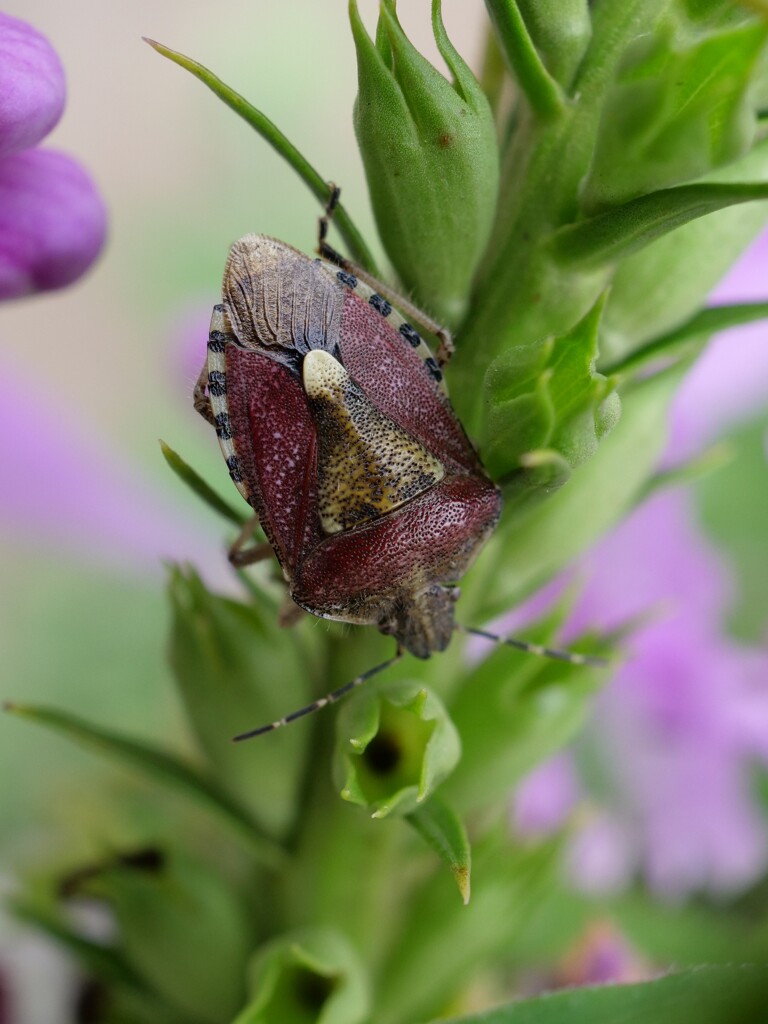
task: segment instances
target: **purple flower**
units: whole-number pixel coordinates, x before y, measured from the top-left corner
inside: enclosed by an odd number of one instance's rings
[[[65,87],[62,65],[48,41],[28,24],[0,12],[0,301],[71,284],[89,268],[103,247],[106,230],[106,212],[94,184],[78,164],[65,154],[34,148],[56,124],[64,107]]]
[[[581,574],[587,581],[569,624],[571,636],[587,629],[605,631],[650,612],[650,619],[633,633],[624,665],[598,701],[592,726],[568,754],[538,768],[518,788],[513,811],[519,829],[530,833],[555,828],[574,812],[576,824],[567,857],[570,874],[580,887],[589,891],[608,891],[623,887],[639,873],[657,893],[676,899],[693,891],[735,892],[755,881],[768,868],[768,826],[751,793],[751,769],[756,762],[768,765],[768,653],[737,643],[722,630],[732,586],[726,566],[697,530],[687,494],[678,490],[659,494],[638,509],[582,561]],[[673,441],[668,457],[676,461],[699,450],[724,425],[768,396],[768,358],[756,352],[755,330],[766,332],[765,324],[719,338],[679,391],[673,410]],[[718,300],[758,299],[765,282],[750,274],[768,244],[768,235],[718,289]],[[603,791],[592,796],[579,777],[578,763],[585,753],[602,780]],[[733,346],[743,348],[753,384],[749,387]]]

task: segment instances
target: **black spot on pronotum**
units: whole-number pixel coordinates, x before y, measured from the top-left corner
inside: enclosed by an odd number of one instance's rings
[[[388,317],[392,311],[392,306],[388,301],[378,294],[374,292],[369,299],[369,304],[383,317]]]
[[[227,458],[226,462],[231,479],[236,483],[242,482],[243,479],[239,461],[236,456],[231,456]]]
[[[338,270],[336,275],[338,280],[347,287],[354,290],[357,286],[358,282],[355,276],[342,270]]]
[[[400,335],[414,348],[420,347],[422,341],[421,337],[418,333],[410,324],[405,322],[400,325],[399,330]]]
[[[424,360],[426,366],[432,376],[436,381],[440,381],[443,379],[443,375],[435,360],[431,357]]]
[[[226,395],[226,376],[224,372],[220,371],[210,371],[208,377],[208,392],[213,397],[220,397]]]
[[[228,412],[220,412],[215,417],[215,424],[217,436],[223,440],[230,440],[232,436],[230,418]]]

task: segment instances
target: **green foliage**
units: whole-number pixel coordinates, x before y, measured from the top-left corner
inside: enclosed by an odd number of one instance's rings
[[[137,799],[153,807],[161,788],[183,796],[185,815],[159,832],[152,864],[121,842],[95,864],[81,862],[63,881],[56,863],[45,886],[30,878],[15,903],[17,912],[65,945],[107,993],[99,1024],[276,1024],[281,1021],[378,1024],[449,1018],[477,983],[491,981],[489,1003],[513,998],[536,935],[537,913],[560,909],[555,931],[569,935],[591,912],[584,901],[558,901],[558,842],[521,843],[507,824],[509,788],[578,732],[605,674],[592,667],[536,659],[501,646],[465,662],[458,637],[449,651],[422,663],[407,657],[333,710],[241,745],[231,737],[276,719],[381,662],[385,641],[372,630],[300,625],[289,633],[278,624],[282,590],[275,571],[263,565],[243,572],[244,598],[213,594],[193,569],[170,569],[171,662],[194,752],[184,756],[46,708],[12,709],[120,763],[149,785]],[[375,39],[368,35],[353,0],[350,15],[359,79],[355,126],[382,243],[405,291],[457,329],[457,353],[447,372],[454,404],[506,498],[505,516],[462,586],[460,620],[478,626],[544,583],[608,529],[653,486],[673,391],[712,330],[765,315],[766,302],[702,311],[706,293],[766,219],[768,191],[768,151],[757,103],[765,88],[768,28],[759,16],[720,0],[487,0],[497,77],[487,96],[448,38],[435,0],[431,26],[450,81],[417,52],[399,24],[394,0],[382,0]],[[768,999],[763,969],[719,967],[675,975],[632,988],[583,990],[514,1003],[473,1020],[536,1024],[642,1020],[747,1023]],[[278,151],[324,206],[329,186],[311,164],[263,114],[195,61],[156,43],[159,52],[195,75]],[[612,908],[645,955],[676,960],[698,928],[697,953],[719,960],[724,948],[700,935],[704,911],[677,920],[666,910],[665,944],[653,945],[647,920],[628,898]],[[711,529],[737,535],[745,602],[764,603],[763,523],[726,518],[715,493],[702,492]],[[166,445],[164,457],[185,486],[232,524],[245,518]],[[95,944],[68,912],[73,891],[99,901],[112,916],[114,936]],[[759,475],[757,431],[729,471],[735,489]],[[371,270],[373,260],[343,208],[335,220],[351,256]],[[534,642],[556,644],[562,609],[529,629]],[[580,649],[611,654],[612,640],[584,637]],[[745,948],[755,959],[766,954],[759,928]]]
[[[695,1020],[700,1024],[756,1024],[762,1018],[768,997],[768,970],[764,967],[744,965],[707,967],[671,975],[654,981],[632,986],[610,986],[550,994],[477,1016],[457,1018],[453,1024],[592,1024],[643,1024],[651,1019],[656,1024],[678,1024],[682,1021]]]

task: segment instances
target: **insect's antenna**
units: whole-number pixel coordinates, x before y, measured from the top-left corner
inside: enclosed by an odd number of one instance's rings
[[[364,684],[367,680],[401,660],[403,651],[398,647],[397,653],[391,658],[373,667],[342,686],[323,697],[288,715],[281,719],[235,736],[232,741],[238,742],[270,732],[287,725],[304,716],[315,712],[330,704],[337,702],[354,689]]]
[[[455,630],[482,637],[497,643],[512,647],[526,653],[557,660],[576,665],[588,665],[596,667],[608,667],[611,663],[610,659],[597,656],[550,648],[534,643],[507,636],[502,636],[480,629],[455,624]]]

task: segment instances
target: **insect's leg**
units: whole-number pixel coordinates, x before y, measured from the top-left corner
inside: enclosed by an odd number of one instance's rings
[[[260,526],[258,516],[254,515],[245,523],[237,537],[229,549],[228,556],[232,565],[238,568],[242,568],[270,557],[274,552],[269,542],[260,542],[246,548],[247,543],[252,540],[254,531]]]
[[[609,658],[550,648],[534,643],[507,636],[502,636],[480,629],[455,624],[455,630],[482,637],[497,643],[512,647],[523,652],[576,665],[588,665],[602,668],[610,666],[612,662]]]
[[[206,392],[208,377],[208,365],[206,361],[201,370],[194,388],[193,395],[193,402],[195,410],[208,422],[213,426],[216,426],[215,418],[212,409],[210,399]]]
[[[336,702],[361,685],[369,679],[399,661],[402,657],[402,649],[399,645],[395,656],[371,668],[354,679],[323,697],[274,722],[256,728],[235,736],[234,741],[240,741],[270,732],[289,724],[298,719],[319,710],[328,705]]]
[[[318,252],[321,257],[363,281],[376,292],[405,314],[408,319],[414,320],[425,328],[438,339],[438,347],[435,356],[440,368],[448,363],[454,352],[454,345],[451,332],[421,310],[409,300],[352,261],[347,259],[326,242],[327,233],[340,197],[340,188],[329,182],[330,196],[323,215],[319,220],[318,245]]]

